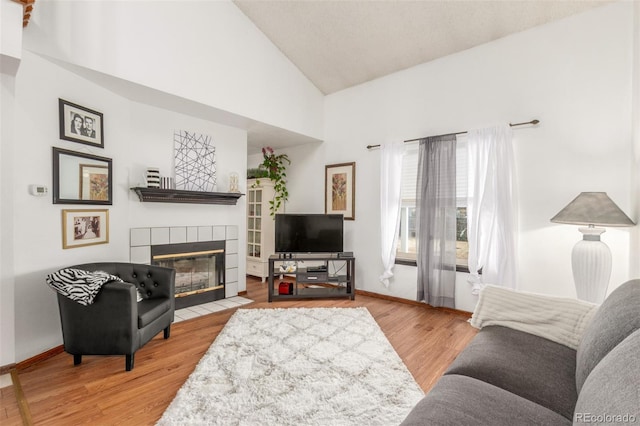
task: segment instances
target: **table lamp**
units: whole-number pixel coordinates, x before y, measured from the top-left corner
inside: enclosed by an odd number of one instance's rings
[[[551,219],[551,222],[557,223],[581,225],[588,225],[578,229],[583,235],[583,239],[576,244],[572,251],[572,270],[578,298],[593,303],[601,303],[605,298],[610,277],[612,260],[610,248],[599,238],[605,229],[597,226],[633,226],[634,222],[609,198],[605,192],[582,192],[572,201]]]

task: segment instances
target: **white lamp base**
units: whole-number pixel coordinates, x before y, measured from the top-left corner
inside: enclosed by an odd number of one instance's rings
[[[583,240],[579,241],[574,247],[572,251],[572,267],[575,285],[578,298],[589,302],[599,304],[604,301],[606,294],[611,272],[612,260],[611,252],[608,246],[600,240],[600,235],[605,232],[605,228],[587,227],[578,228],[583,235]]]

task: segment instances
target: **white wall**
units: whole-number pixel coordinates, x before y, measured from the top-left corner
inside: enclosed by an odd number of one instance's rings
[[[13,168],[10,163],[6,164],[4,159],[12,157],[14,138],[14,117],[15,75],[18,69],[21,53],[22,16],[23,8],[20,4],[7,0],[0,0],[0,142],[0,165],[0,221],[0,366],[11,365],[15,360],[15,321],[13,261],[13,200],[11,190],[13,182]]]
[[[357,256],[358,289],[415,300],[416,288],[416,268],[396,266],[396,276],[388,290],[376,279],[381,271],[378,229],[379,151],[365,149],[367,145],[482,127],[499,122],[519,122],[537,118],[542,121],[538,127],[516,129],[514,138],[520,196],[519,285],[524,290],[575,298],[570,262],[571,248],[582,236],[573,226],[550,224],[549,219],[582,191],[606,191],[626,213],[631,209],[631,106],[633,3],[620,2],[524,32],[327,96],[325,108],[325,143],[319,147],[301,147],[289,179],[297,173],[300,178],[291,188],[291,209],[316,208],[322,212],[324,164],[356,161],[356,221],[347,224],[346,246]],[[629,228],[609,228],[603,238],[613,251],[613,269],[609,291],[629,277]],[[475,299],[469,295],[463,274],[458,274],[458,309],[473,310]]]
[[[634,2],[634,30],[633,59],[634,63],[633,84],[633,104],[632,109],[634,152],[634,165],[631,186],[633,207],[632,212],[637,224],[640,217],[640,2]],[[631,232],[631,240],[630,249],[632,254],[630,265],[630,277],[640,277],[640,226],[635,226]]]
[[[0,244],[0,366],[10,365],[15,361],[14,296],[13,253],[13,200],[12,196],[13,168],[5,159],[12,158],[13,144],[15,140],[13,136],[13,106],[15,81],[14,77],[0,72],[0,120],[2,124],[0,128],[0,138],[2,142],[0,146],[0,197]]]
[[[323,95],[255,26],[230,0],[206,1],[88,1],[75,0],[62,2],[41,2],[34,10],[29,29],[25,35],[25,48],[65,61],[169,93],[248,118],[312,137],[321,138],[322,131]]]
[[[13,1],[7,0],[0,0],[0,72],[14,76],[21,57],[22,45],[22,26],[23,6]]]
[[[141,203],[129,188],[141,183],[144,170],[149,166],[158,166],[163,174],[170,174],[172,167],[174,129],[183,129],[211,135],[215,146],[220,190],[225,190],[229,173],[239,172],[242,189],[247,185],[242,172],[246,169],[246,131],[195,118],[155,107],[129,101],[32,53],[25,51],[16,80],[16,91],[14,112],[16,139],[11,157],[2,157],[2,168],[14,164],[13,207],[13,246],[15,282],[15,304],[16,360],[22,360],[61,344],[61,334],[55,293],[46,286],[44,279],[47,274],[62,267],[90,261],[129,261],[129,229],[143,226],[235,225],[239,227],[240,259],[245,257],[245,221],[246,207],[243,196],[236,206],[187,204]],[[61,213],[62,209],[106,207],[52,204],[51,197],[35,197],[28,194],[28,184],[45,183],[51,188],[52,164],[51,146],[113,158],[113,205],[109,207],[109,244],[62,250]],[[105,148],[101,149],[58,139],[58,97],[104,113]],[[239,291],[246,290],[244,262],[239,268]]]

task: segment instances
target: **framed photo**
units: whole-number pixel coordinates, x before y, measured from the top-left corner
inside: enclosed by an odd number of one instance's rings
[[[99,244],[105,244],[109,242],[109,236],[108,209],[74,209],[72,210],[62,210],[63,249],[66,249]]]
[[[109,171],[108,166],[95,165],[91,164],[80,164],[80,175],[79,180],[80,184],[79,193],[79,199],[83,200],[100,201],[109,201]]]
[[[104,148],[104,134],[103,130],[104,126],[102,113],[89,109],[59,98],[59,109],[60,139],[71,141],[98,147]]]
[[[329,165],[325,166],[325,213],[330,214],[343,214],[345,220],[355,220],[355,162],[350,163],[345,163]]]

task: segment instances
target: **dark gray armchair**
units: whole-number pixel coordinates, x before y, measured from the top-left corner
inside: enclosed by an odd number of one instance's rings
[[[165,339],[169,339],[171,323],[174,319],[175,301],[174,297],[175,279],[175,270],[157,266],[127,263],[92,263],[73,266],[71,268],[89,271],[103,271],[121,278],[124,282],[109,282],[103,285],[92,305],[84,306],[58,293],[58,299],[65,352],[74,355],[74,365],[81,364],[82,355],[126,355],[126,371],[132,370],[136,351],[163,330]],[[140,290],[143,300],[137,303],[136,287]]]

